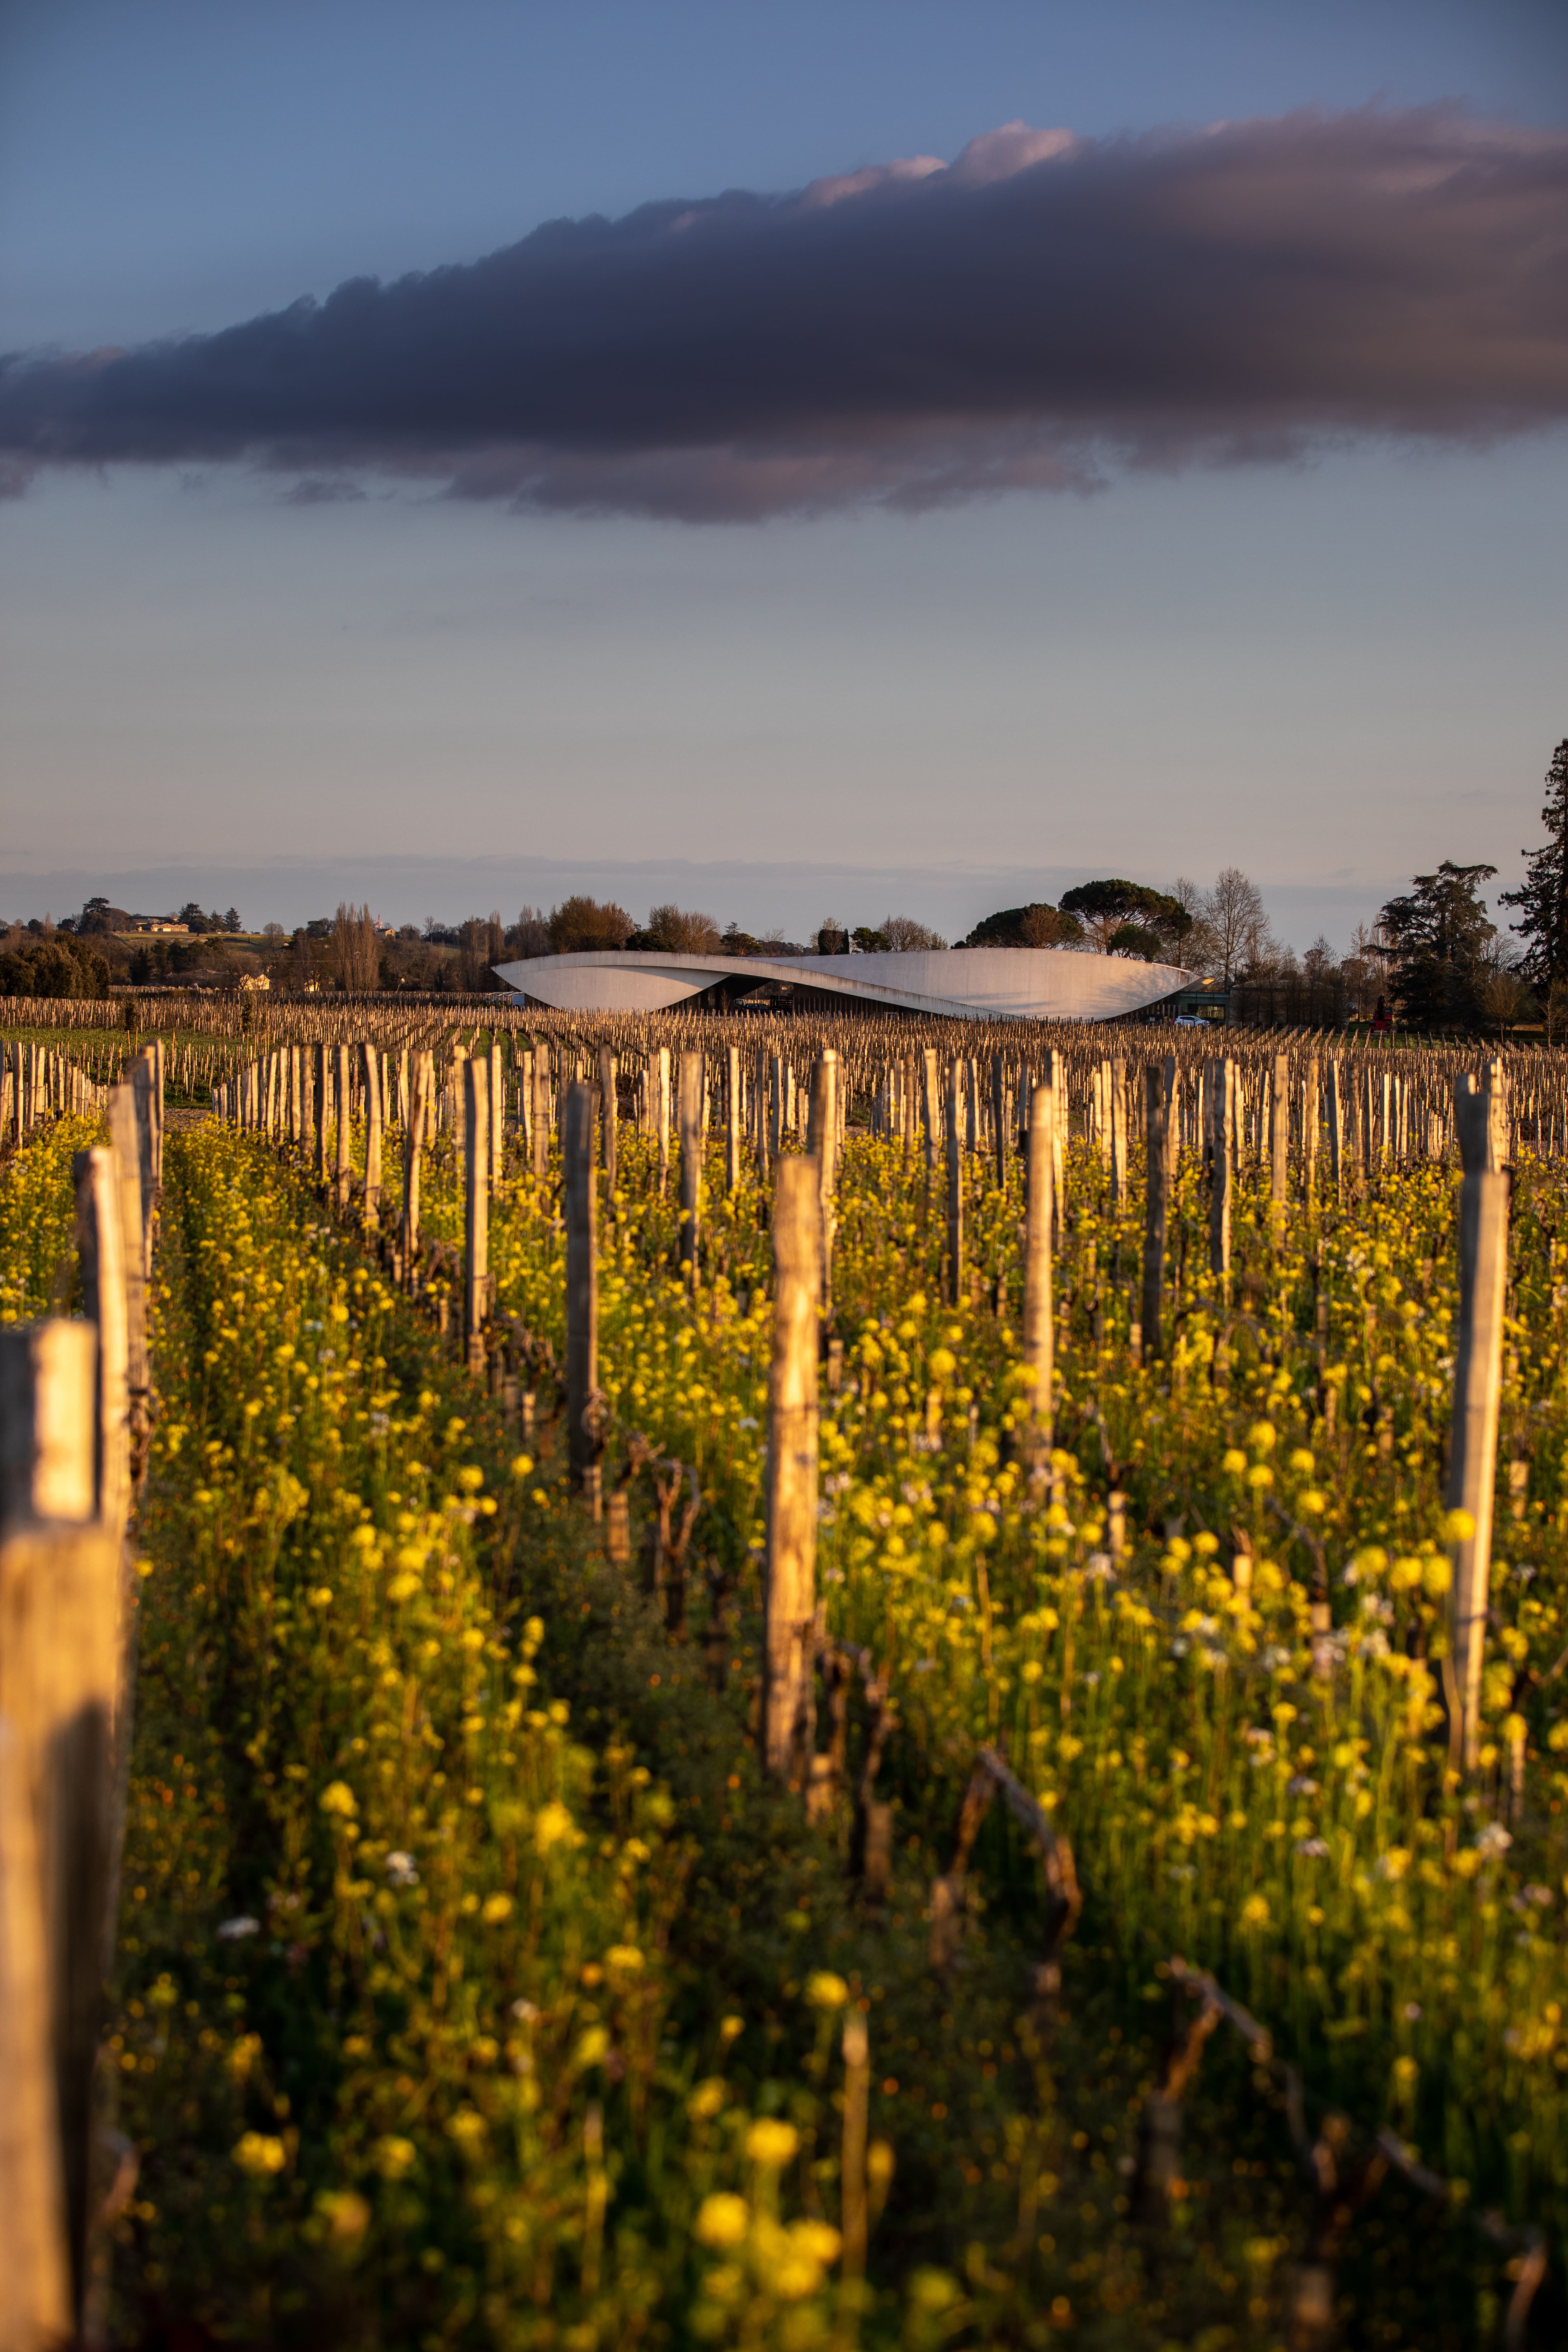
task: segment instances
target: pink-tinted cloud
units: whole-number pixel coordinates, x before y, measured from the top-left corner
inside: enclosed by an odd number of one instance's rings
[[[489,257],[383,284],[366,279],[216,334],[79,357],[16,355],[0,363],[0,478],[52,464],[249,459],[325,481],[371,471],[437,480],[457,495],[558,509],[739,520],[871,501],[916,506],[1020,488],[1085,487],[1118,465],[1279,459],[1345,437],[1484,439],[1542,427],[1568,415],[1568,136],[1484,122],[1441,109],[1300,114],[1104,142],[1013,123],[973,141],[949,168],[927,157],[844,173],[784,199],[742,194],[650,205],[618,221],[554,222]]]

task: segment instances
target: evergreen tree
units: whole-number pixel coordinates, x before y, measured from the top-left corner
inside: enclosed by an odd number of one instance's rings
[[[1478,883],[1495,875],[1496,868],[1483,864],[1462,867],[1444,859],[1436,873],[1414,877],[1412,891],[1384,905],[1379,917],[1383,953],[1390,960],[1392,989],[1405,1018],[1415,1025],[1439,1028],[1468,1024],[1477,1017],[1486,952],[1496,933],[1478,894]]]
[[[1547,796],[1542,817],[1548,837],[1544,845],[1527,855],[1526,880],[1519,889],[1500,894],[1501,904],[1521,908],[1522,919],[1510,927],[1528,942],[1524,968],[1531,979],[1549,988],[1553,982],[1568,979],[1568,738],[1556,747],[1545,779]]]

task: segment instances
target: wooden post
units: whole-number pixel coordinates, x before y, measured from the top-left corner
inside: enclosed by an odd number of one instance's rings
[[[334,1103],[336,1118],[333,1187],[333,1202],[340,1214],[346,1212],[351,1196],[352,1181],[352,1127],[350,1114],[351,1093],[350,1087],[351,1055],[347,1043],[341,1043],[335,1047]]]
[[[1271,1234],[1276,1249],[1283,1244],[1289,1198],[1289,1066],[1287,1055],[1279,1053],[1272,1060],[1270,1096],[1271,1196]]]
[[[155,1099],[155,1072],[151,1048],[147,1048],[132,1066],[131,1082],[136,1123],[137,1165],[140,1185],[141,1225],[140,1252],[143,1278],[150,1279],[160,1150],[158,1137],[158,1108]]]
[[[536,1179],[546,1180],[549,1171],[550,1129],[550,1069],[549,1048],[541,1042],[535,1046],[533,1074],[534,1093],[532,1120],[532,1168]]]
[[[9,1723],[0,1718],[0,2077],[6,2088],[0,2108],[0,2343],[37,2352],[69,2343],[75,2332],[58,2105],[50,2032],[50,1961],[33,1798],[20,1740]]]
[[[143,1254],[144,1230],[135,1101],[132,1086],[122,1082],[108,1091],[108,1125],[116,1163],[121,1220],[121,1253],[126,1306],[128,1404],[132,1440],[132,1472],[133,1483],[140,1480],[151,1423],[151,1375],[147,1339],[146,1278]]]
[[[1236,1066],[1228,1058],[1210,1064],[1212,1123],[1211,1133],[1210,1271],[1220,1281],[1222,1300],[1229,1303],[1231,1219],[1233,1168],[1236,1147]]]
[[[489,1060],[489,1090],[490,1152],[489,1181],[492,1198],[500,1191],[503,1177],[506,1096],[503,1055],[500,1037],[492,1031]]]
[[[601,1047],[598,1056],[598,1074],[605,1201],[613,1219],[613,1202],[617,1184],[618,1120],[616,1056],[609,1047]]]
[[[1057,1125],[1057,1098],[1053,1087],[1036,1084],[1030,1092],[1027,1145],[1022,1353],[1024,1361],[1036,1374],[1029,1400],[1028,1450],[1036,1467],[1046,1466],[1054,1435],[1054,1329],[1052,1250],[1055,1132]]]
[[[1157,1361],[1163,1354],[1163,1293],[1169,1204],[1170,1161],[1165,1073],[1152,1062],[1146,1068],[1146,1195],[1141,1319],[1144,1361]]]
[[[466,1223],[463,1332],[468,1370],[477,1378],[484,1370],[489,1281],[488,1252],[490,1154],[489,1063],[470,1057],[463,1063]]]
[[[949,1303],[956,1307],[961,1302],[963,1279],[963,1154],[962,1063],[955,1058],[949,1065],[946,1096],[946,1165],[947,1185],[946,1228],[946,1285]]]
[[[0,1717],[15,1744],[11,1754],[40,1833],[39,1869],[48,2010],[47,2027],[72,2300],[79,2314],[87,2277],[93,2141],[92,2081],[102,2020],[112,1848],[112,1722],[118,1692],[121,1538],[97,1514],[96,1428],[97,1333],[86,1321],[58,1320],[0,1329]],[[50,2196],[48,2149],[35,2151]]]
[[[1118,1203],[1126,1198],[1128,1181],[1128,1126],[1129,1104],[1126,1061],[1119,1057],[1107,1066],[1110,1079],[1111,1196]]]
[[[420,1246],[420,1184],[422,1154],[426,1137],[427,1111],[427,1053],[421,1051],[415,1055],[410,1107],[404,1130],[404,1199],[400,1234],[404,1283],[412,1295],[416,1288],[416,1270]]]
[[[1454,1690],[1450,1699],[1450,1753],[1472,1770],[1478,1761],[1501,1379],[1501,1361],[1508,1260],[1510,1178],[1504,1164],[1507,1129],[1500,1066],[1494,1065],[1495,1092],[1479,1093],[1468,1076],[1455,1085],[1455,1115],[1463,1168],[1459,1217],[1460,1299],[1449,1454],[1448,1507],[1468,1513],[1474,1531],[1453,1545],[1452,1622]]]
[[[112,1146],[100,1146],[76,1155],[74,1165],[77,1242],[86,1318],[98,1331],[97,1395],[97,1514],[109,1526],[122,1532],[129,1519],[132,1492],[127,1285],[118,1155]]]
[[[381,1057],[379,1048],[367,1038],[362,1047],[364,1069],[366,1123],[364,1194],[364,1230],[368,1235],[378,1232],[382,1177],[384,1116]]]
[[[770,1088],[768,1110],[769,1157],[776,1162],[780,1156],[785,1120],[785,1062],[782,1055],[776,1053],[770,1055]]]
[[[994,1160],[995,1181],[999,1190],[1005,1190],[1007,1175],[1009,1105],[1008,1098],[1008,1066],[1006,1059],[1000,1051],[992,1057],[992,1139]]]
[[[921,1117],[924,1133],[925,1163],[928,1183],[937,1163],[938,1141],[942,1114],[937,1051],[933,1048],[925,1048],[921,1057],[922,1097]]]
[[[680,1054],[679,1113],[680,1161],[679,1209],[679,1263],[694,1285],[698,1276],[704,1063],[702,1054],[685,1051]]]
[[[770,1072],[774,1060],[763,1047],[757,1050],[754,1067],[754,1127],[755,1174],[759,1189],[767,1184],[772,1159],[777,1155],[771,1149]]]
[[[1310,1211],[1315,1207],[1318,1135],[1320,1107],[1319,1061],[1315,1055],[1307,1059],[1303,1087],[1302,1106],[1302,1143],[1305,1198]]]
[[[313,1108],[316,1182],[324,1190],[328,1181],[328,1133],[330,1119],[330,1071],[329,1048],[323,1039],[316,1045],[314,1051],[313,1088]]]
[[[594,1495],[597,1489],[602,1445],[592,1411],[597,1400],[597,1192],[595,1148],[597,1088],[576,1082],[567,1089],[563,1122],[563,1153],[566,1220],[566,1400],[569,1471],[574,1488]]]
[[[658,1190],[660,1198],[664,1198],[668,1190],[669,1157],[670,1071],[670,1048],[662,1046],[658,1048],[650,1065],[650,1075],[654,1088],[654,1131],[658,1145]]]
[[[727,1047],[725,1188],[727,1196],[733,1194],[739,1185],[741,1170],[741,1054],[738,1045],[731,1045]]]
[[[1331,1057],[1328,1067],[1326,1104],[1330,1143],[1330,1180],[1336,1202],[1342,1196],[1343,1133],[1343,1108],[1341,1063],[1338,1057]]]
[[[821,1203],[819,1170],[809,1156],[780,1160],[776,1173],[772,1227],[774,1270],[774,1298],[767,1458],[763,1717],[765,1768],[773,1777],[805,1786],[813,1738],[813,1642],[818,1489],[817,1375],[821,1282]]]

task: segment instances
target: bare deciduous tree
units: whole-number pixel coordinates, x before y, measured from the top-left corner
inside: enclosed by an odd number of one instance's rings
[[[879,927],[886,940],[889,951],[900,952],[946,949],[947,942],[939,933],[909,917],[888,915]]]
[[[645,936],[653,946],[670,953],[710,954],[718,952],[721,946],[721,931],[713,916],[700,910],[684,910],[670,903],[651,908],[645,929]]]
[[[352,903],[340,902],[334,918],[332,930],[332,961],[334,974],[341,988],[349,992],[368,992],[375,988],[379,978],[381,948],[378,929],[367,903],[356,908]]]
[[[1203,916],[1214,934],[1214,959],[1227,986],[1238,972],[1258,961],[1269,934],[1261,896],[1256,885],[1237,867],[1229,866],[1220,871],[1214,888],[1203,899]]]

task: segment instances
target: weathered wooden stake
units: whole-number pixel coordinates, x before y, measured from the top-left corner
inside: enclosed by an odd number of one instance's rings
[[[366,1125],[365,1131],[364,1231],[373,1235],[379,1230],[383,1166],[384,1110],[380,1049],[368,1038],[362,1046],[364,1073]]]
[[[763,1602],[763,1749],[766,1769],[776,1778],[805,1785],[813,1736],[813,1642],[818,1489],[817,1372],[821,1284],[821,1206],[819,1170],[810,1156],[781,1159],[776,1172],[772,1225],[774,1273],[774,1302],[766,1481],[766,1561]]]
[[[1281,1053],[1273,1057],[1270,1096],[1271,1125],[1271,1232],[1275,1247],[1282,1245],[1289,1202],[1289,1065],[1288,1056]]]
[[[956,1307],[962,1301],[963,1279],[963,1064],[955,1059],[949,1064],[946,1095],[946,1284],[948,1301]]]
[[[1152,1062],[1146,1068],[1146,1195],[1141,1319],[1144,1361],[1157,1361],[1163,1354],[1163,1295],[1170,1190],[1165,1074]]]
[[[725,1185],[726,1196],[732,1195],[740,1183],[742,1124],[741,1119],[741,1054],[738,1046],[731,1045],[727,1047],[726,1065],[726,1135]]]
[[[476,1376],[483,1371],[486,1353],[484,1329],[489,1304],[488,1251],[490,1158],[489,1065],[470,1057],[463,1063],[465,1186],[466,1213],[463,1332],[468,1370]]]
[[[684,1052],[680,1055],[679,1117],[680,1160],[679,1207],[679,1261],[691,1283],[697,1280],[699,1262],[704,1058],[700,1053]]]
[[[1047,1085],[1035,1085],[1029,1098],[1022,1344],[1024,1363],[1034,1370],[1035,1379],[1029,1400],[1028,1448],[1035,1467],[1045,1467],[1053,1443],[1054,1329],[1052,1265],[1053,1168],[1057,1108],[1055,1092]]]
[[[1211,1138],[1210,1271],[1220,1282],[1222,1298],[1228,1304],[1230,1279],[1231,1217],[1233,1169],[1236,1149],[1236,1067],[1229,1058],[1209,1064],[1212,1118]]]
[[[569,1472],[574,1488],[593,1493],[598,1483],[602,1441],[595,1416],[598,1395],[597,1363],[597,1191],[594,1137],[598,1109],[597,1087],[576,1082],[567,1091],[562,1125],[566,1223],[566,1398]]]
[[[1504,1164],[1507,1144],[1506,1108],[1496,1066],[1497,1091],[1479,1094],[1467,1076],[1455,1085],[1455,1115],[1463,1167],[1459,1217],[1460,1299],[1449,1454],[1448,1507],[1468,1513],[1474,1532],[1453,1544],[1452,1633],[1455,1689],[1451,1698],[1450,1745],[1454,1759],[1472,1770],[1478,1761],[1501,1379],[1501,1361],[1508,1260],[1510,1178]]]
[[[616,1056],[609,1047],[601,1047],[598,1057],[598,1072],[605,1199],[613,1218],[613,1202],[617,1183],[618,1138],[618,1117]]]
[[[328,1151],[328,1134],[331,1116],[330,1095],[330,1048],[324,1040],[318,1043],[314,1049],[313,1094],[312,1108],[314,1123],[315,1173],[317,1184],[325,1190],[329,1174]]]
[[[87,1322],[59,1320],[0,1329],[0,1717],[16,1743],[12,1755],[37,1826],[48,2000],[48,2030],[72,2299],[79,2315],[87,2278],[93,2145],[92,2081],[101,2025],[112,1864],[112,1730],[119,1683],[121,1535],[97,1516],[97,1332]],[[47,2178],[48,2150],[35,2153]]]

